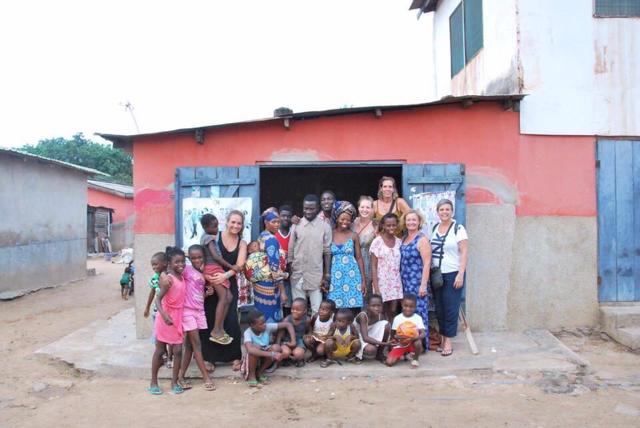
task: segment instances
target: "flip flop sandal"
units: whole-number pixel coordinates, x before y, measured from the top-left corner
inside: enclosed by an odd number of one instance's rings
[[[447,357],[451,355],[452,355],[453,351],[453,349],[449,349],[448,351],[443,349],[443,352],[442,350],[441,354],[443,357]]]
[[[177,381],[178,385],[184,390],[187,390],[192,388],[192,386],[191,382],[185,379],[183,379]]]
[[[361,365],[363,363],[363,359],[359,358],[356,357],[352,362],[353,364],[357,365]]]
[[[169,360],[165,364],[168,369],[172,369],[173,367],[173,361]]]
[[[205,382],[203,386],[203,388],[207,391],[212,391],[216,390],[216,388],[213,382]]]
[[[414,369],[419,367],[420,366],[419,361],[414,359],[414,360],[411,361],[411,368]]]
[[[184,391],[184,389],[178,384],[176,384],[176,385],[172,387],[171,392],[174,395],[178,395],[183,393]]]
[[[334,360],[326,359],[320,363],[320,367],[325,368],[326,368],[335,363],[335,361]]]
[[[262,376],[258,377],[258,382],[262,384],[266,385],[270,384],[270,379],[269,377],[265,375],[260,375]]]
[[[305,366],[305,362],[304,360],[300,360],[295,362],[295,367],[300,368]]]
[[[248,380],[247,383],[249,387],[254,388],[259,387],[260,385],[258,381],[259,380],[252,379],[254,380]]]
[[[155,395],[162,395],[163,393],[159,386],[155,385],[155,386],[148,387],[147,390],[150,394]]]
[[[212,336],[209,337],[209,340],[215,343],[222,345],[228,345],[233,342],[233,338],[226,334],[226,333],[221,336],[216,337]]]

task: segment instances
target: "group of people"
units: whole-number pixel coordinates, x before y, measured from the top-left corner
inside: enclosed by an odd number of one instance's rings
[[[156,376],[164,358],[173,357],[172,393],[180,393],[192,386],[184,375],[191,360],[195,358],[207,390],[216,389],[209,374],[218,362],[231,362],[235,370],[240,370],[250,386],[268,383],[268,372],[287,362],[301,367],[307,361],[320,358],[322,368],[343,359],[359,364],[366,355],[391,365],[405,357],[412,367],[418,367],[420,354],[429,347],[429,310],[436,310],[439,350],[443,357],[453,353],[451,340],[455,335],[467,261],[467,236],[465,228],[453,220],[453,202],[445,199],[438,202],[437,211],[440,221],[431,230],[423,231],[423,216],[399,197],[394,178],[384,176],[379,182],[377,199],[362,195],[356,205],[338,200],[333,192],[304,196],[301,217],[297,217],[290,205],[263,211],[261,222],[264,228],[256,242],[246,243],[241,236],[245,219],[241,211],[229,212],[224,232],[218,233],[218,219],[208,213],[199,220],[205,232],[200,245],[191,245],[186,256],[181,249],[173,247],[155,255],[151,261],[154,272],[145,317],[154,306],[154,329],[156,348],[153,356],[150,394],[162,394]],[[237,309],[238,279],[252,283],[254,308],[249,314],[242,341]],[[243,358],[241,344],[246,350]]]

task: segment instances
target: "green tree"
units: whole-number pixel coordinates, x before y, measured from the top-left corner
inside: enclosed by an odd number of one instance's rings
[[[100,176],[91,177],[92,179],[132,185],[132,157],[126,152],[120,149],[116,149],[111,146],[94,142],[84,137],[83,133],[77,133],[70,139],[60,138],[62,137],[41,140],[35,145],[26,145],[18,149],[26,152],[87,167],[95,169],[110,175],[110,177]]]

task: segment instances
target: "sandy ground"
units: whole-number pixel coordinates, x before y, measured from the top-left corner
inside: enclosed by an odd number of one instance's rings
[[[270,385],[254,391],[234,379],[218,379],[216,392],[205,392],[197,380],[194,389],[180,396],[150,396],[145,390],[149,381],[102,377],[80,372],[64,364],[35,357],[33,351],[97,319],[105,319],[134,303],[120,300],[118,280],[123,266],[92,259],[87,265],[96,268],[98,275],[81,282],[35,293],[13,301],[0,302],[0,361],[5,373],[0,379],[0,427],[61,426],[160,426],[177,423],[195,427],[215,424],[245,426],[295,423],[304,426],[380,426],[393,424],[427,426],[640,426],[640,355],[631,353],[597,332],[582,330],[560,332],[558,336],[571,348],[592,363],[593,373],[576,376],[546,374],[524,377],[506,373],[459,377],[454,376],[394,379],[377,377],[334,380],[299,380],[278,378]],[[138,291],[147,293],[143,284],[138,284]]]

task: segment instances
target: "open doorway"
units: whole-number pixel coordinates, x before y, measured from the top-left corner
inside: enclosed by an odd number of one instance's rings
[[[348,200],[355,205],[361,195],[368,195],[377,200],[378,180],[383,176],[390,176],[395,178],[399,193],[402,187],[402,165],[377,165],[348,165],[290,166],[261,166],[260,171],[260,211],[272,206],[279,206],[285,204],[292,205],[296,214],[301,215],[302,201],[305,195],[311,193],[319,196],[323,190],[332,190],[339,200]]]

